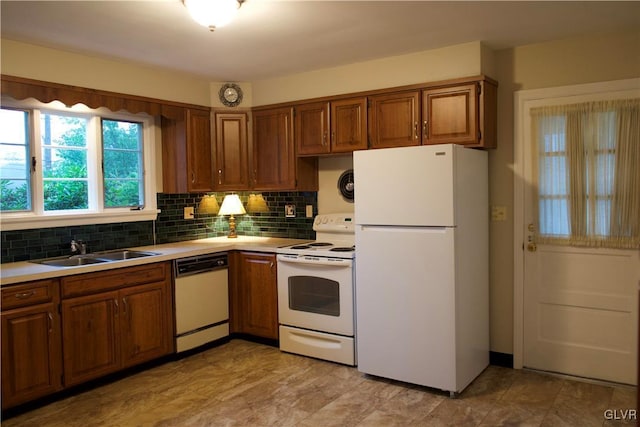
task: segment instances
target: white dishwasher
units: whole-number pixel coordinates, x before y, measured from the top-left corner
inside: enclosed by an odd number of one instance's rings
[[[219,254],[204,255],[174,260],[175,288],[176,348],[177,353],[198,347],[229,335],[228,253],[217,253]]]

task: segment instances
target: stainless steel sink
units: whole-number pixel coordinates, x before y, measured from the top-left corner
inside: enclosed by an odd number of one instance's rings
[[[158,255],[158,253],[141,251],[123,250],[118,250],[114,251],[111,251],[99,253],[89,255],[98,259],[109,261],[114,261],[131,259],[151,256]]]
[[[108,260],[106,260],[90,257],[68,257],[66,258],[57,258],[34,261],[33,262],[41,264],[50,266],[63,267],[72,267],[93,264],[108,262]]]
[[[82,255],[77,255],[69,257],[59,257],[30,261],[31,262],[50,266],[61,267],[71,267],[101,263],[119,261],[157,255],[160,254],[153,252],[125,250],[118,250],[101,252]]]

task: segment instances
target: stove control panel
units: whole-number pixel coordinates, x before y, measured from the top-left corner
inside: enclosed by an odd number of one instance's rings
[[[326,214],[316,215],[313,226],[313,230],[317,232],[342,233],[347,233],[352,234],[355,230],[354,213],[336,213],[334,214]]]

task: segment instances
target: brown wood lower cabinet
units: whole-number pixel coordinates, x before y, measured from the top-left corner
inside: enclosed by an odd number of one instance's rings
[[[58,280],[44,280],[5,288],[2,289],[2,313],[1,317],[2,349],[2,409],[8,408],[52,393],[62,389],[61,373],[60,320],[57,307],[59,301]]]
[[[231,282],[231,324],[232,332],[243,333],[269,339],[278,339],[277,273],[276,259],[275,254],[247,252],[233,252],[231,256],[230,264],[231,268],[230,278]]]
[[[2,409],[7,409],[80,383],[172,353],[174,348],[173,298],[171,288],[171,262],[162,262],[133,267],[119,268],[99,272],[67,276],[61,279],[42,280],[3,287],[1,291],[2,311]]]
[[[170,263],[159,263],[145,266],[114,270],[102,273],[94,273],[62,279],[63,294],[80,292],[78,283],[93,283],[87,291],[95,293],[62,300],[62,318],[65,386],[74,385],[171,353],[173,349],[173,334]],[[120,282],[109,280],[115,277],[122,278]]]

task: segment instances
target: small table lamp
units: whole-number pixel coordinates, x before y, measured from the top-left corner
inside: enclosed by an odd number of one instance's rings
[[[235,194],[225,196],[219,211],[217,215],[230,215],[229,222],[230,230],[227,238],[237,238],[235,220],[234,215],[238,215],[247,214],[240,200],[239,196]]]

